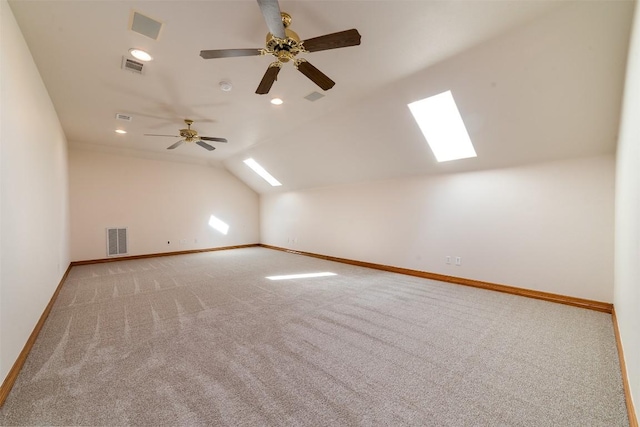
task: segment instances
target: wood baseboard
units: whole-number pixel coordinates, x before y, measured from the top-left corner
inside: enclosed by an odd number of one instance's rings
[[[109,258],[77,261],[72,261],[71,266],[85,265],[101,263],[115,262],[120,261],[141,259],[150,258],[170,256],[190,254],[217,251],[254,247],[261,246],[257,243],[240,245],[221,247],[189,250],[168,252],[148,254],[128,256],[122,256]]]
[[[62,287],[71,269],[72,265],[70,264],[61,279],[49,302],[45,308],[40,318],[34,328],[18,357],[0,387],[0,407],[3,405],[11,390],[14,385],[17,378],[41,330],[44,325]]]
[[[629,427],[638,427],[638,422],[631,394],[630,386],[627,373],[626,365],[622,343],[620,335],[615,308],[612,311],[612,319],[620,365],[625,398],[629,421]]]
[[[584,308],[611,314],[613,309],[613,304],[557,294],[532,290],[499,284],[452,276],[379,264],[348,259],[293,250],[264,244],[260,244],[261,247],[333,261],[353,265],[423,278],[462,285],[480,288],[537,299]]]

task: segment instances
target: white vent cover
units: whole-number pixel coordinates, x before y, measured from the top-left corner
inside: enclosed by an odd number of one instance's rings
[[[316,91],[313,92],[306,96],[304,98],[312,102],[316,101],[319,99],[320,99],[326,95],[324,95]]]
[[[158,39],[163,25],[162,23],[140,13],[133,10],[131,21],[130,29],[133,31],[148,37],[154,40]]]
[[[123,56],[122,61],[122,68],[139,74],[143,74],[144,64],[141,62],[136,61]]]
[[[131,122],[132,120],[132,116],[125,114],[121,113],[117,113],[116,115],[116,119]]]
[[[127,239],[127,228],[106,228],[107,238],[107,256],[113,256],[127,254],[128,250]]]

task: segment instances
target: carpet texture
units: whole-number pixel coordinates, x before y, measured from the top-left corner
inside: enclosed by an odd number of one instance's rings
[[[280,426],[404,426],[627,426],[628,423],[611,315],[517,296],[361,268],[262,248],[243,249],[80,266],[73,266],[49,317],[9,397],[0,411],[0,425]],[[330,277],[269,281],[266,276],[327,271],[338,274]]]

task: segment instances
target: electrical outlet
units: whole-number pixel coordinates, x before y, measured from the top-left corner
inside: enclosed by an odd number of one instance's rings
[[[460,258],[459,256],[455,258],[455,264],[458,266],[462,265],[461,264],[461,256]]]
[[[446,264],[451,264],[451,256],[446,256],[445,259]]]

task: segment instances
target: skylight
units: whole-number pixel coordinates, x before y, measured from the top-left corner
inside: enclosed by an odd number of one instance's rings
[[[272,280],[284,280],[302,278],[311,278],[331,276],[335,276],[337,273],[327,272],[319,272],[317,273],[313,273],[293,274],[289,275],[271,276],[266,277],[267,279]]]
[[[463,121],[450,90],[409,104],[407,104],[413,115],[438,162],[442,162],[473,157],[477,156]]]
[[[264,179],[272,186],[281,186],[282,184],[270,174],[260,165],[254,160],[254,159],[251,158],[244,160],[244,163],[251,168],[255,172]]]
[[[213,228],[225,235],[227,234],[229,229],[229,225],[213,215],[211,215],[208,224]]]

